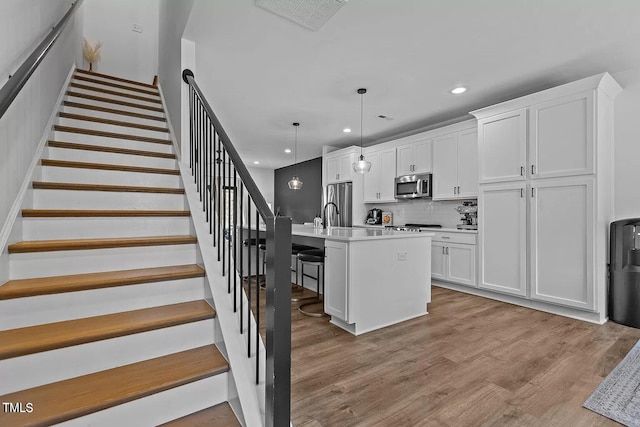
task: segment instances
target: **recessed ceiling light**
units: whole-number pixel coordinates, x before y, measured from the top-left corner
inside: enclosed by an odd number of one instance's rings
[[[455,87],[457,88],[453,88],[450,92],[453,94],[459,94],[464,93],[467,89],[464,87]]]
[[[343,131],[345,133],[350,133],[351,131],[351,129],[349,128],[344,128]]]
[[[292,152],[292,150],[288,148],[283,151],[288,154]]]
[[[256,165],[257,165],[261,162],[257,161],[252,162]]]

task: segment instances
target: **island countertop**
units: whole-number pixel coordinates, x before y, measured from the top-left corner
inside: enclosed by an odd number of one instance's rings
[[[292,235],[300,236],[321,238],[327,240],[348,242],[352,241],[384,239],[397,239],[416,238],[433,237],[435,233],[429,232],[416,232],[398,231],[386,229],[379,229],[352,227],[330,227],[325,229],[307,225],[292,224]]]

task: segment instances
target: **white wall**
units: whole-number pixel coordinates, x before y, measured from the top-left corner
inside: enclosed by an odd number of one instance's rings
[[[11,209],[25,180],[27,172],[43,134],[48,132],[45,127],[55,107],[55,102],[72,67],[81,54],[80,45],[82,30],[82,11],[83,5],[66,28],[61,36],[4,115],[0,120],[0,214],[0,250],[3,250],[9,227],[14,218],[9,218]],[[71,0],[40,0],[34,1],[12,0],[2,0],[0,6],[0,84],[4,85],[9,74],[13,74],[21,63],[50,31],[53,26],[61,19],[71,6]]]
[[[268,203],[270,203],[273,210],[274,198],[274,169],[251,167],[247,167],[250,173],[256,184]]]
[[[640,218],[640,127],[637,122],[640,117],[640,69],[634,69],[612,74],[624,90],[615,98],[615,198],[614,212],[615,219],[632,218]]]
[[[181,43],[183,34],[186,27],[194,0],[161,0],[159,10],[159,43],[158,47],[159,55],[158,70],[159,82],[166,100],[168,113],[176,136],[180,141],[182,120],[180,111],[182,86],[185,86],[181,78],[182,68]]]
[[[98,41],[102,42],[101,61],[93,66],[94,71],[118,76],[137,81],[151,83],[158,70],[158,36],[159,0],[85,0],[85,27],[84,36],[92,43]],[[142,33],[137,33],[132,30],[134,24],[142,25]],[[88,64],[83,60],[83,67],[88,69]]]

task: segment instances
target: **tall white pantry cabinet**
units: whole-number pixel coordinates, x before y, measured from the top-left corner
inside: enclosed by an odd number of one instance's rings
[[[563,314],[600,323],[606,322],[606,309],[608,228],[613,216],[613,100],[622,89],[608,72],[471,112],[478,119],[479,191],[479,288],[517,296],[548,305],[552,312],[554,306]]]

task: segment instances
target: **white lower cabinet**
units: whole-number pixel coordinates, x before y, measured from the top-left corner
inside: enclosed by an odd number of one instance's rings
[[[522,183],[480,185],[479,212],[480,256],[480,288],[527,297],[531,299],[587,310],[595,310],[595,294],[594,281],[596,260],[594,252],[594,177],[558,178],[532,181],[529,185]]]
[[[324,283],[325,287],[324,292],[324,311],[329,315],[334,316],[343,321],[349,323],[348,302],[348,244],[346,243],[325,240],[325,268]]]
[[[578,308],[591,310],[595,309],[594,274],[594,202],[593,177],[582,178],[539,180],[532,184],[529,196],[530,204],[530,268],[531,298]]]
[[[526,296],[527,292],[526,269],[526,193],[526,186],[523,182],[480,185],[478,214],[480,263],[478,287],[484,289],[522,296]]]
[[[437,232],[432,241],[431,261],[432,275],[432,279],[442,280],[475,287],[477,286],[476,255],[476,234],[445,232]]]

